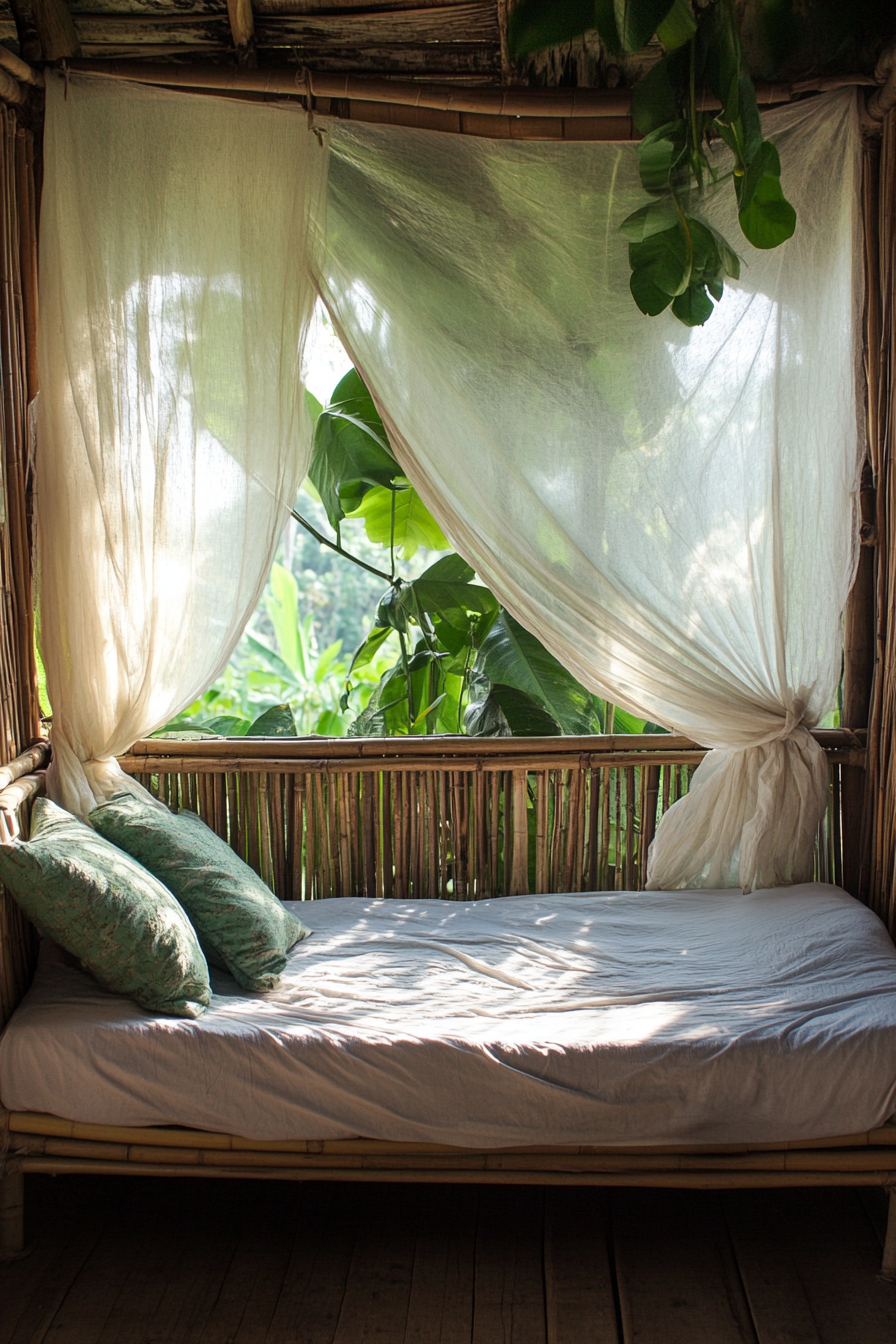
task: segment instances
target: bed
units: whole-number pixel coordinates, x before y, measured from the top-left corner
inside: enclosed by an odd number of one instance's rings
[[[278,991],[249,995],[223,972],[213,972],[214,1003],[198,1021],[158,1016],[98,987],[71,958],[45,939],[36,976],[0,1039],[0,1247],[6,1257],[23,1251],[23,1176],[28,1172],[187,1175],[305,1180],[457,1181],[702,1187],[864,1185],[896,1189],[896,949],[878,916],[833,884],[811,883],[772,891],[602,892],[461,900],[339,897],[300,903],[313,936],[295,948]],[[896,1220],[892,1202],[884,1272],[896,1275]],[[41,787],[37,775],[8,786],[10,806]]]
[[[896,950],[878,917],[834,886],[810,884],[742,896],[729,891],[512,897],[484,901],[328,899],[294,906],[314,935],[294,948],[277,991],[246,993],[223,971],[213,971],[213,1005],[198,1021],[156,1015],[101,987],[53,944],[45,940],[36,980],[0,1040],[0,1097],[9,1111],[51,1112],[72,1121],[133,1127],[176,1124],[264,1141],[366,1138],[487,1148],[545,1144],[758,1144],[803,1141],[882,1127],[896,1114]]]

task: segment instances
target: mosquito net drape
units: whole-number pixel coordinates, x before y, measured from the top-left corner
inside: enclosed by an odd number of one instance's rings
[[[113,758],[197,697],[224,667],[260,594],[285,517],[307,468],[309,441],[298,377],[299,352],[315,292],[309,275],[310,229],[323,185],[326,158],[299,111],[181,95],[82,77],[64,81],[48,74],[44,188],[41,225],[40,401],[37,479],[41,642],[53,712],[54,795],[82,816],[101,798],[130,784]]]
[[[315,227],[328,158],[296,110],[180,95],[91,79],[49,80],[41,247],[41,383],[38,495],[42,643],[54,713],[55,795],[78,813],[126,783],[113,758],[201,693],[225,663],[264,583],[281,523],[308,464],[297,363],[315,281],[379,403],[406,469],[458,548],[516,616],[595,692],[715,748],[659,829],[650,858],[652,886],[769,886],[810,876],[813,839],[826,796],[826,762],[807,731],[831,705],[839,673],[839,620],[855,565],[858,460],[859,152],[855,100],[848,92],[808,101],[765,118],[783,156],[786,191],[800,213],[796,237],[773,253],[757,253],[739,235],[729,182],[705,201],[706,214],[742,251],[743,272],[705,328],[688,331],[669,316],[646,320],[633,306],[619,221],[642,202],[634,146],[503,142],[330,122],[326,242]]]
[[[321,283],[325,300],[383,411],[405,468],[454,543],[519,620],[594,692],[716,749],[697,770],[690,793],[662,821],[650,855],[650,886],[770,886],[811,877],[813,841],[825,801],[827,773],[823,755],[807,731],[831,707],[840,671],[839,622],[856,561],[855,507],[860,440],[857,391],[861,293],[858,227],[860,151],[854,95],[846,91],[767,115],[764,128],[780,145],[785,188],[800,217],[795,238],[774,252],[757,252],[739,234],[730,181],[705,202],[705,214],[742,253],[743,270],[704,329],[686,330],[668,314],[647,320],[629,296],[627,253],[616,226],[642,202],[634,146],[500,142],[346,123],[330,126],[327,253]]]

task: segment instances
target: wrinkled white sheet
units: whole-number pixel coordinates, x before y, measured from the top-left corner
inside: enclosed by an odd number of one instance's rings
[[[643,893],[508,898],[480,902],[327,900],[300,907],[314,936],[295,947],[278,991],[247,995],[228,976],[213,971],[213,1006],[196,1022],[157,1016],[101,989],[52,945],[44,945],[38,977],[0,1040],[0,1097],[8,1109],[45,1111],[81,1121],[134,1125],[177,1123],[261,1139],[368,1137],[488,1147],[532,1144],[778,1141],[846,1134],[883,1124],[896,1110],[896,950],[880,921],[859,903],[832,886],[809,884],[775,891]]]

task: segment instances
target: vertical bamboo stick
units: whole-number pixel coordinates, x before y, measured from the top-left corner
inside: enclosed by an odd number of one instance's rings
[[[360,773],[362,832],[362,881],[361,894],[369,898],[374,898],[378,895],[376,865],[376,843],[377,831],[376,796],[377,776],[368,772]]]
[[[537,893],[545,893],[549,890],[548,873],[548,771],[539,771],[536,775],[536,855],[535,887]]]
[[[492,770],[489,774],[489,866],[488,895],[497,895],[502,888],[500,869],[501,853],[500,818],[501,778],[499,772]]]
[[[625,890],[635,890],[634,840],[635,834],[635,801],[636,797],[635,782],[635,767],[625,767],[626,806],[625,874],[624,881]]]
[[[653,765],[641,768],[642,792],[641,833],[639,849],[638,880],[639,889],[643,889],[647,879],[647,863],[649,847],[654,837],[656,828],[660,775],[660,766]]]
[[[511,779],[512,811],[513,820],[512,833],[512,846],[511,895],[529,894],[529,856],[527,790],[528,777],[526,770],[512,772]]]
[[[429,824],[428,875],[428,883],[426,895],[433,898],[442,897],[444,893],[440,890],[439,849],[439,820],[436,791],[436,771],[426,771],[427,800]]]
[[[286,868],[286,846],[283,799],[284,777],[281,773],[274,773],[269,776],[269,795],[273,890],[280,900],[288,899]]]
[[[228,772],[226,776],[226,788],[228,823],[228,829],[227,838],[232,849],[238,854],[240,853],[239,829],[238,775],[233,772]]]
[[[393,838],[395,833],[394,828],[394,814],[396,806],[396,800],[394,796],[394,777],[392,772],[384,771],[382,776],[383,812],[383,855],[382,862],[383,884],[383,894],[386,899],[394,894],[394,870],[395,864]]]

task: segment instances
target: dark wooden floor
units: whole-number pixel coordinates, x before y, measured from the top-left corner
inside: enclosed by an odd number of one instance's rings
[[[844,1190],[708,1193],[501,1187],[303,1185],[259,1182],[27,1177],[28,1236],[36,1245],[28,1259],[0,1267],[0,1344],[374,1344],[783,1344],[895,1344],[896,1288],[877,1279],[885,1210],[882,1193]]]

